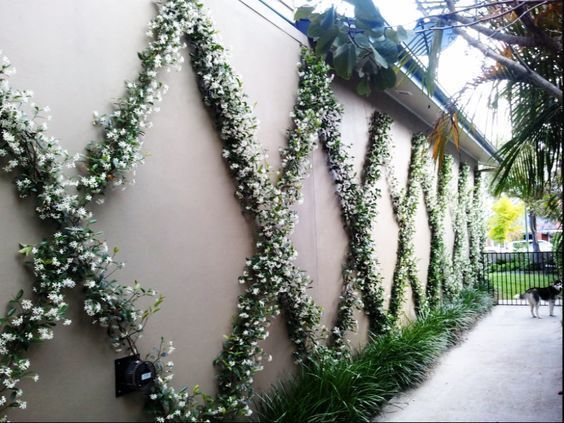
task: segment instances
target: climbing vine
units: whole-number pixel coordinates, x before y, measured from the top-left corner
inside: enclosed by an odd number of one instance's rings
[[[426,150],[423,154],[424,163],[421,183],[431,236],[430,255],[427,276],[426,295],[429,303],[429,307],[434,308],[440,305],[442,292],[450,282],[451,270],[450,255],[447,251],[445,227],[444,222],[448,208],[449,188],[451,177],[452,156],[445,156],[438,166],[438,176],[435,171],[430,153]]]
[[[405,300],[405,290],[408,282],[412,290],[416,314],[425,308],[425,294],[418,277],[413,238],[415,233],[414,221],[419,197],[421,191],[419,182],[422,176],[423,166],[423,149],[427,146],[425,137],[420,134],[412,136],[412,143],[408,174],[407,184],[405,188],[400,190],[393,170],[386,166],[386,176],[392,205],[399,228],[398,239],[397,257],[392,282],[392,291],[388,311],[390,324],[395,324],[398,320],[402,305]],[[390,151],[387,155],[392,156]],[[388,159],[387,163],[392,162]]]
[[[382,196],[376,185],[380,177],[382,164],[379,152],[391,124],[391,119],[385,114],[375,114],[370,124],[370,142],[361,182],[357,183],[352,163],[352,159],[340,137],[340,128],[342,109],[333,96],[320,134],[322,145],[327,155],[327,159],[335,184],[341,207],[341,212],[349,238],[349,247],[346,261],[343,271],[343,287],[339,302],[336,321],[332,331],[332,341],[338,352],[347,351],[345,333],[356,331],[357,323],[353,313],[355,308],[363,308],[369,320],[369,330],[374,335],[382,334],[387,328],[383,305],[383,284],[378,262],[374,254],[374,244],[372,238],[372,225],[377,212],[377,200]],[[356,292],[360,292],[361,298],[357,297]]]
[[[482,254],[482,249],[485,245],[486,239],[486,232],[484,215],[483,192],[482,180],[483,178],[482,174],[477,167],[474,171],[474,183],[472,191],[471,206],[467,211],[468,215],[469,260],[470,264],[469,271],[469,283],[473,286],[484,283],[485,267],[484,257]]]
[[[450,208],[452,192],[453,169],[454,163],[453,157],[449,155],[445,155],[442,162],[439,167],[437,186],[437,195],[438,205],[443,221],[450,215]],[[455,283],[453,279],[452,251],[445,246],[444,266],[441,290],[443,299],[449,298],[449,293],[454,292],[452,287]],[[444,226],[442,231],[446,230],[446,226]]]
[[[175,348],[164,341],[151,357],[159,371],[146,405],[156,420],[216,420],[250,415],[253,378],[263,367],[264,352],[258,344],[267,337],[271,320],[282,312],[298,363],[304,362],[311,353],[333,356],[320,340],[321,310],[306,292],[311,280],[295,263],[297,252],[290,238],[298,219],[293,207],[302,200],[302,185],[311,168],[310,158],[319,134],[334,179],[350,244],[343,272],[343,289],[332,337],[338,353],[346,351],[345,332],[355,330],[354,307],[362,307],[369,318],[371,334],[381,334],[397,321],[408,281],[411,285],[417,313],[425,308],[425,294],[418,279],[413,246],[414,220],[420,187],[424,192],[432,235],[430,279],[427,290],[433,306],[439,301],[440,290],[451,286],[438,271],[448,266],[440,220],[444,216],[446,192],[433,192],[433,178],[427,179],[426,144],[423,136],[413,136],[407,188],[400,190],[392,170],[389,134],[391,118],[376,112],[371,119],[369,149],[360,182],[356,182],[351,160],[339,134],[342,110],[331,89],[327,66],[307,49],[302,50],[299,68],[299,86],[286,148],[282,152],[281,174],[273,184],[256,134],[257,122],[239,78],[230,65],[224,47],[218,42],[212,21],[200,2],[193,0],[169,0],[159,6],[159,15],[149,24],[148,34],[152,40],[140,54],[141,70],[134,81],[126,82],[126,92],[109,115],[95,115],[94,122],[103,134],[101,139],[88,145],[85,156],[70,156],[55,139],[47,136],[43,114],[49,111],[31,103],[32,93],[13,89],[7,79],[12,69],[6,58],[0,65],[0,159],[6,172],[14,173],[18,195],[36,197],[38,216],[56,227],[56,232],[36,245],[22,245],[20,252],[31,260],[35,279],[32,298],[24,298],[22,290],[10,301],[5,315],[0,320],[0,413],[11,407],[26,408],[20,381],[33,375],[26,352],[30,346],[53,338],[52,326],[72,324],[66,317],[65,291],[79,286],[84,290],[84,312],[105,329],[115,350],[139,353],[136,342],[150,316],[158,311],[163,299],[154,290],[120,284],[111,275],[123,265],[116,260],[117,249],[111,250],[93,228],[94,218],[88,207],[93,200],[101,203],[108,186],[124,185],[142,162],[142,135],[151,126],[150,117],[168,87],[157,79],[161,70],[181,66],[185,36],[200,91],[223,143],[223,157],[236,182],[235,193],[244,212],[256,222],[256,252],[248,259],[239,281],[246,290],[238,298],[238,310],[221,352],[214,362],[218,370],[218,396],[214,398],[198,390],[176,389],[171,385],[173,363],[163,361]],[[381,193],[376,186],[384,170],[399,228],[398,252],[388,317],[383,310],[383,287],[370,230]],[[470,231],[471,255],[476,253],[481,224],[476,216],[467,217],[466,187],[461,173],[457,226]],[[457,245],[466,243],[461,234],[455,247],[455,276],[466,268]],[[138,308],[139,299],[150,296],[157,299],[146,309]],[[64,167],[79,167],[79,177],[65,177]],[[480,205],[475,188],[474,206]],[[478,268],[466,278],[479,274]]]
[[[269,335],[267,329],[273,317],[282,310],[290,338],[296,347],[296,359],[301,362],[307,353],[318,348],[317,333],[321,312],[305,291],[311,280],[293,263],[297,254],[289,237],[297,221],[296,212],[290,208],[301,199],[301,185],[310,168],[309,157],[314,146],[314,139],[320,127],[325,99],[330,90],[326,64],[304,49],[299,71],[300,79],[296,104],[292,113],[293,127],[288,134],[288,146],[282,153],[282,171],[276,184],[271,184],[255,133],[256,124],[239,79],[226,60],[223,49],[215,39],[209,18],[202,16],[196,31],[190,38],[192,65],[198,78],[204,102],[210,108],[224,146],[223,155],[237,183],[236,196],[241,199],[243,209],[257,220],[258,231],[255,255],[247,260],[246,267],[239,281],[248,287],[238,300],[239,313],[235,316],[232,331],[224,343],[223,351],[215,361],[218,371],[219,394],[217,401],[227,413],[249,414],[248,400],[252,393],[253,375],[261,369],[263,352],[258,343]]]
[[[155,101],[160,100],[160,84],[153,79],[157,68],[180,61],[175,49],[181,46],[180,35],[185,32],[191,42],[193,65],[198,70],[197,49],[205,54],[199,63],[214,70],[220,69],[223,50],[215,41],[213,27],[199,2],[172,1],[164,5],[149,31],[166,48],[161,54],[150,47],[139,55],[143,63],[143,70],[136,82],[127,84],[128,93],[110,116],[96,116],[95,122],[106,130],[104,140],[89,146],[86,160],[87,174],[76,181],[67,181],[59,175],[62,164],[56,160],[63,152],[49,153],[47,162],[39,155],[37,163],[57,166],[56,170],[37,176],[36,183],[50,192],[39,196],[47,206],[38,207],[41,217],[53,219],[63,228],[55,236],[56,241],[46,240],[38,247],[24,246],[21,252],[33,255],[36,269],[42,270],[47,261],[57,276],[70,268],[75,280],[83,280],[86,290],[96,290],[98,294],[86,299],[85,311],[109,328],[115,348],[120,350],[126,340],[131,351],[136,352],[133,336],[142,330],[144,319],[159,308],[160,299],[147,311],[139,312],[116,307],[112,300],[131,294],[130,289],[105,279],[105,273],[113,263],[107,247],[93,238],[94,232],[87,226],[79,226],[90,214],[83,206],[103,192],[110,180],[119,186],[141,161],[139,136]],[[261,224],[258,246],[262,251],[251,259],[242,280],[254,281],[247,293],[256,297],[258,311],[271,316],[277,313],[276,299],[288,315],[290,334],[298,347],[298,354],[303,355],[308,349],[307,343],[316,344],[316,338],[311,335],[319,320],[320,311],[305,293],[309,279],[291,263],[296,254],[288,238],[296,222],[296,214],[289,207],[300,200],[301,182],[309,170],[308,157],[314,145],[312,138],[320,127],[320,89],[330,93],[326,67],[311,55],[304,54],[298,102],[294,112],[294,128],[289,135],[289,146],[283,154],[283,175],[275,186],[269,185],[265,166],[257,158],[258,144],[245,144],[245,133],[240,144],[232,143],[233,138],[225,135],[230,129],[246,131],[253,121],[238,113],[227,119],[234,110],[227,110],[222,121],[223,138],[228,142],[223,155],[235,154],[230,166],[232,170],[238,168],[237,158],[250,159],[251,167],[259,163],[250,173],[248,167],[237,174],[241,176],[238,193],[239,198],[252,201],[244,205],[246,210],[255,214]],[[176,391],[167,384],[171,375],[159,377],[150,398],[160,411],[170,411],[166,418],[211,416],[225,413],[246,414],[250,412],[246,401],[251,391],[252,376],[232,386],[220,377],[220,386],[236,395],[220,395],[217,408],[212,410],[209,398],[203,395],[205,407],[194,406],[186,390]],[[250,353],[246,359],[233,352],[239,368],[230,367],[231,360],[216,360],[217,365],[226,365],[223,373],[250,375],[249,364],[254,371],[261,370],[255,342],[247,336],[249,330],[255,331],[255,339],[266,337],[267,332],[245,320],[251,310],[242,295],[240,303],[241,309],[231,340],[241,341]],[[240,80],[225,66],[221,78],[211,80],[209,88],[217,88],[218,81],[223,84],[215,93],[224,94],[224,90],[231,88],[238,94]],[[46,297],[60,306],[60,313],[50,312],[46,314],[60,320],[66,306],[58,292],[46,293]],[[34,132],[26,142],[33,147],[58,146],[54,141],[36,140]],[[80,195],[67,195],[65,189],[48,182],[63,180],[66,186],[77,186]],[[57,282],[63,278],[58,276],[53,284],[58,289],[75,286],[76,282],[69,277],[64,284]],[[128,307],[141,295],[155,293],[136,286]],[[58,249],[59,256],[44,259],[42,253],[49,254],[62,245],[71,246],[70,251]],[[161,31],[169,26],[175,29],[170,40]],[[28,189],[29,182],[23,176],[17,186]],[[262,284],[275,282],[271,293]],[[48,339],[53,334],[42,331],[42,339]],[[244,189],[256,190],[257,196],[249,195]],[[77,263],[70,260],[78,255],[81,261]],[[15,326],[21,326],[20,319],[14,318]],[[275,297],[261,296],[261,290]],[[254,315],[259,322],[265,318],[261,315]],[[11,161],[6,171],[16,167]],[[19,304],[21,294],[11,304]],[[204,100],[210,104],[213,93]],[[23,308],[28,311],[28,304],[24,299]],[[99,263],[100,269],[86,259]],[[233,106],[241,99],[235,96]],[[61,199],[54,199],[52,194],[60,195]],[[206,78],[215,73],[204,72]],[[19,92],[11,100],[21,97]],[[63,262],[63,271],[57,267]],[[129,326],[136,328],[130,333]],[[302,297],[302,306],[297,304]]]
[[[470,198],[469,177],[469,166],[462,163],[459,170],[457,203],[455,212],[454,229],[453,266],[453,283],[449,288],[451,291],[448,296],[452,297],[458,293],[462,287],[470,283],[469,275],[470,264],[468,256],[468,217],[467,212],[469,205]]]
[[[0,159],[8,163],[2,169],[16,174],[15,183],[20,197],[37,196],[37,216],[53,223],[59,231],[36,246],[22,244],[21,253],[32,257],[33,269],[36,280],[33,288],[34,299],[24,299],[22,290],[10,302],[5,316],[1,319],[0,350],[0,377],[3,388],[0,398],[0,410],[15,407],[26,408],[26,402],[21,399],[23,392],[18,385],[23,377],[38,377],[30,372],[30,361],[24,355],[30,346],[53,338],[52,326],[63,319],[65,326],[72,322],[64,318],[67,307],[64,291],[80,284],[85,293],[85,312],[97,323],[106,329],[117,352],[125,348],[137,354],[135,342],[150,315],[157,311],[162,300],[160,295],[152,306],[145,310],[139,309],[136,304],[141,297],[158,295],[137,285],[130,287],[121,285],[109,276],[122,265],[114,260],[114,255],[91,227],[92,214],[85,208],[95,194],[102,194],[110,180],[119,185],[141,160],[140,147],[143,128],[150,126],[148,119],[166,87],[157,80],[157,70],[177,65],[182,62],[180,37],[186,28],[186,3],[179,0],[173,0],[162,5],[158,16],[150,25],[153,40],[139,56],[142,62],[142,71],[136,82],[127,84],[127,92],[111,115],[97,118],[104,130],[104,140],[91,144],[86,157],[87,176],[67,178],[62,171],[64,166],[75,167],[80,157],[70,158],[55,138],[45,136],[46,122],[37,123],[48,110],[31,103],[32,92],[11,89],[7,77],[14,71],[6,58],[0,70]],[[80,195],[70,191],[75,187],[79,189]]]

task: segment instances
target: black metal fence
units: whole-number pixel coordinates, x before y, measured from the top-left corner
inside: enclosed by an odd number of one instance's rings
[[[529,305],[525,299],[519,299],[519,295],[523,293],[528,289],[534,287],[546,287],[559,279],[556,266],[552,252],[516,252],[512,253],[483,253],[486,267],[485,279],[493,293],[498,305]],[[556,304],[562,306],[562,298],[558,296]]]

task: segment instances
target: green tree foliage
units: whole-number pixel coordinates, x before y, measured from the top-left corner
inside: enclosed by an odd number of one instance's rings
[[[562,218],[562,163],[563,149],[562,88],[563,84],[562,35],[563,2],[559,0],[538,1],[534,0],[470,0],[466,2],[450,0],[417,0],[418,6],[429,22],[435,23],[429,27],[436,33],[445,30],[451,30],[467,41],[469,45],[486,57],[495,61],[493,66],[485,66],[482,74],[475,81],[470,81],[462,91],[453,97],[453,111],[438,120],[431,137],[439,156],[450,139],[457,140],[456,109],[462,109],[464,104],[479,87],[486,84],[490,93],[489,101],[495,113],[500,100],[508,103],[511,134],[504,142],[498,153],[499,164],[492,179],[492,190],[495,196],[504,192],[522,199],[530,209],[542,199],[546,209],[542,214]]]
[[[401,27],[394,30],[388,26],[372,0],[344,0],[354,7],[354,15],[348,16],[338,13],[334,3],[322,10],[318,10],[317,5],[321,2],[314,0],[309,5],[298,8],[294,16],[295,20],[306,19],[310,21],[307,34],[314,42],[316,54],[322,56],[334,69],[338,76],[348,80],[354,75],[358,76],[357,92],[361,95],[369,95],[372,89],[382,90],[393,87],[396,82],[396,72],[393,65],[400,59],[400,42],[406,40],[408,36],[408,31]]]
[[[503,195],[491,206],[494,213],[490,218],[488,222],[488,236],[493,240],[499,243],[503,243],[509,240],[517,233],[521,231],[521,226],[518,222],[518,219],[524,214],[524,204],[520,201],[516,204],[510,200],[507,196]]]

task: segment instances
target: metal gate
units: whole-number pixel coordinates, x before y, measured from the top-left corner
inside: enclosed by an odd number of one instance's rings
[[[511,253],[483,253],[485,264],[485,281],[493,292],[498,305],[528,305],[528,301],[519,299],[518,295],[533,287],[546,287],[559,279],[556,265],[552,252],[515,252]],[[560,295],[556,300],[556,305],[562,305],[562,299]],[[541,304],[547,303],[541,300]]]

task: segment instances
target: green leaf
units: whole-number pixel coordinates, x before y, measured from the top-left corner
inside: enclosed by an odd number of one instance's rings
[[[359,83],[357,86],[356,90],[359,95],[363,96],[367,96],[371,93],[371,89],[369,80],[367,78],[363,78]]]
[[[308,28],[307,35],[312,38],[317,38],[321,36],[324,31],[323,30],[320,23],[320,15],[315,15],[311,20],[310,24]]]
[[[345,0],[347,3],[352,4],[355,8],[355,18],[362,21],[363,23],[372,24],[376,26],[380,25],[381,26],[385,24],[385,22],[382,16],[372,0]]]
[[[335,22],[336,13],[335,12],[335,8],[332,6],[323,13],[321,15],[321,20],[320,24],[322,29],[326,31],[328,31],[334,26]]]
[[[359,46],[367,48],[370,48],[371,44],[370,40],[369,39],[366,35],[362,34],[358,34],[354,36],[354,40]]]
[[[20,289],[17,294],[15,298],[16,301],[20,300],[22,297],[24,293],[23,289]]]
[[[396,44],[400,42],[399,33],[399,32],[394,30],[390,28],[389,28],[385,30],[385,37],[387,38]]]
[[[32,252],[33,246],[31,245],[24,244],[20,244],[21,249],[17,252],[19,253],[26,256],[30,255]]]
[[[341,32],[339,32],[333,44],[334,46],[338,48],[338,47],[351,43],[349,36]]]
[[[11,304],[8,308],[7,313],[7,317],[12,317],[16,312],[16,308],[12,305]]]
[[[379,90],[383,90],[394,87],[396,83],[397,77],[396,79],[396,74],[394,70],[390,68],[386,69],[381,69],[377,74],[374,80],[374,84],[375,88]]]
[[[294,19],[295,21],[299,21],[301,19],[309,19],[312,14],[315,7],[311,6],[300,6],[296,11],[294,15]]]
[[[334,58],[334,67],[337,74],[340,77],[348,80],[351,76],[356,63],[356,47],[352,44],[345,44],[338,48],[335,53]]]
[[[394,63],[398,60],[399,52],[398,45],[391,40],[385,39],[381,41],[375,41],[373,44],[374,48],[384,57],[388,64]]]
[[[439,61],[440,51],[442,42],[443,30],[438,30],[433,32],[433,40],[431,48],[429,55],[429,62],[426,73],[424,76],[424,85],[428,93],[430,94],[434,91],[436,75],[438,67]]]
[[[337,28],[331,28],[333,29],[322,34],[316,43],[315,50],[316,54],[321,56],[325,56],[329,51],[332,45],[338,34]]]
[[[397,29],[396,33],[399,39],[399,41],[403,41],[404,42],[414,37],[416,33],[412,30],[407,30],[402,26],[401,25],[397,27]]]
[[[386,69],[389,67],[388,63],[384,57],[373,47],[371,45],[372,56],[374,57],[372,57],[376,64],[380,66],[382,68]]]

